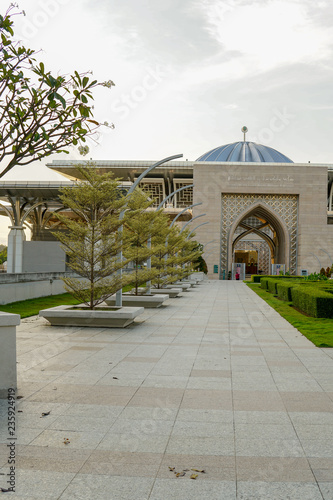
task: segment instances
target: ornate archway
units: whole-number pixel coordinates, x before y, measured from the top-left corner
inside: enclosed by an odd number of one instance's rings
[[[253,234],[268,244],[270,249],[272,258],[275,263],[284,263],[291,273],[296,273],[297,265],[297,232],[298,210],[298,195],[258,195],[236,194],[222,194],[221,235],[221,271],[230,269],[233,256],[233,250],[236,244],[248,235]],[[257,224],[248,224],[251,218],[257,220]]]

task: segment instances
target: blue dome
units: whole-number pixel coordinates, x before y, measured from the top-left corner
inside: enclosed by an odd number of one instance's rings
[[[219,162],[258,162],[281,163],[293,163],[293,161],[273,148],[254,143],[254,142],[241,141],[234,143],[220,146],[200,156],[196,161]]]

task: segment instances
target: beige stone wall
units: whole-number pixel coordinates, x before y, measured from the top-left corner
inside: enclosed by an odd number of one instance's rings
[[[218,275],[213,273],[213,266],[220,263],[221,193],[258,194],[287,194],[298,195],[299,199],[297,270],[304,268],[311,272],[319,270],[320,264],[325,267],[332,264],[329,255],[333,255],[333,226],[327,224],[327,166],[310,164],[279,164],[257,163],[217,163],[201,162],[194,164],[193,170],[194,192],[194,203],[202,202],[201,206],[194,208],[194,216],[203,213],[207,213],[205,217],[200,218],[198,222],[209,221],[208,225],[198,228],[196,232],[196,239],[204,244],[214,239],[218,240],[208,246],[205,258],[209,268],[209,277],[218,279]]]

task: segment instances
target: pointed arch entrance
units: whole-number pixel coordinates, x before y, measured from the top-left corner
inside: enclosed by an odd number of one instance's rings
[[[230,228],[229,241],[229,253],[232,262],[240,261],[240,257],[245,262],[248,274],[256,274],[259,270],[259,251],[255,252],[256,244],[269,256],[270,264],[285,264],[287,270],[289,269],[290,259],[290,239],[288,230],[283,220],[267,205],[261,202],[257,202],[238,216]],[[247,243],[252,250],[238,251],[238,260],[237,257],[237,246],[240,242]],[[270,274],[270,266],[266,266],[269,268],[262,270]],[[250,257],[250,262],[247,257]]]
[[[258,264],[258,252],[264,252],[269,263],[275,263],[284,264],[292,273],[296,273],[297,263],[297,233],[298,211],[298,195],[258,195],[236,194],[222,194],[221,235],[221,272],[231,270],[231,265],[235,260],[235,251],[243,252],[243,258],[247,257],[246,252],[250,255],[252,264]],[[252,272],[257,271],[253,267]]]

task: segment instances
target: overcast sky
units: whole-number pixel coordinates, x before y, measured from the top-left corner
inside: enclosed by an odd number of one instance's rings
[[[91,70],[98,81],[113,80],[116,86],[111,89],[101,88],[95,93],[95,118],[114,123],[116,129],[103,131],[97,146],[92,146],[88,157],[94,159],[120,159],[155,160],[182,152],[185,159],[193,160],[214,147],[243,139],[240,128],[245,124],[249,130],[247,139],[273,147],[297,162],[333,163],[332,119],[333,103],[332,68],[333,34],[333,2],[325,0],[315,2],[308,0],[121,0],[22,0],[18,5],[27,15],[15,18],[16,36],[33,49],[42,50],[39,56],[47,68],[56,73]],[[6,178],[35,179],[46,175],[28,165],[8,174]],[[0,243],[6,240],[8,220],[0,225]],[[74,149],[68,158],[81,158]]]

